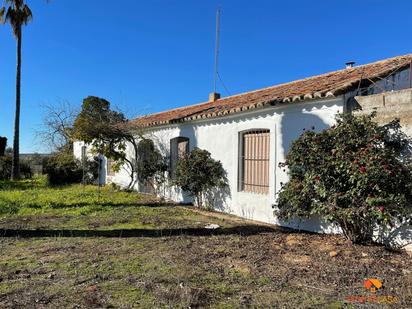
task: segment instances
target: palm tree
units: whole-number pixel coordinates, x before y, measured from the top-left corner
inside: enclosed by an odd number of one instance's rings
[[[16,81],[16,100],[15,121],[14,132],[13,151],[12,170],[11,179],[14,180],[19,179],[20,175],[19,152],[20,118],[21,90],[21,59],[22,37],[22,27],[28,24],[32,18],[32,13],[29,7],[24,2],[24,0],[5,0],[6,5],[8,6],[7,9],[3,8],[0,11],[0,15],[2,15],[2,21],[10,24],[17,42],[17,58]]]

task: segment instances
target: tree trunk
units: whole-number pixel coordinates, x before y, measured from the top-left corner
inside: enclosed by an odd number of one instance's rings
[[[137,174],[136,169],[135,163],[137,160],[137,152],[138,154],[137,146],[136,142],[133,136],[129,137],[131,138],[125,139],[133,146],[134,154],[134,160],[133,158],[130,160],[125,160],[130,163],[129,164],[131,169],[131,173],[130,174],[131,180],[128,186],[128,189],[134,189],[135,186],[138,179],[136,176],[135,178],[136,172]]]
[[[16,100],[15,121],[14,130],[13,153],[11,180],[18,180],[20,177],[19,143],[20,115],[21,93],[21,60],[22,38],[22,33],[21,27],[17,36],[17,59],[16,82]]]
[[[130,168],[129,177],[130,175],[130,181],[127,187],[128,191],[130,189],[133,189],[136,183],[135,174],[136,173],[134,164],[132,160],[128,160],[126,156],[125,161],[129,166]]]
[[[373,238],[373,228],[365,222],[349,222],[345,219],[338,222],[343,232],[344,237],[350,241],[355,244],[367,244],[372,242]]]
[[[203,207],[202,194],[200,193],[198,193],[195,195],[196,205],[198,208],[202,208]]]

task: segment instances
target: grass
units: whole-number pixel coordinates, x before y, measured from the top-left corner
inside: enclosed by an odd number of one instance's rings
[[[358,306],[345,301],[347,296],[368,294],[362,286],[364,278],[377,277],[384,281],[385,289],[380,294],[398,296],[400,307],[406,308],[411,306],[412,262],[405,254],[386,252],[383,248],[352,246],[335,236],[290,233],[292,231],[253,225],[249,222],[229,216],[197,211],[184,207],[160,204],[156,201],[135,193],[117,192],[104,187],[98,196],[95,186],[72,186],[49,188],[39,180],[16,183],[0,182],[0,232],[7,237],[0,238],[0,307],[47,308],[190,308],[202,307],[220,308],[258,307],[293,308],[354,308]],[[212,222],[221,228],[205,233],[204,227]],[[66,230],[79,237],[58,237]],[[335,259],[328,255],[332,249],[339,253]]]
[[[197,227],[196,222],[202,221],[202,216],[198,216],[189,210],[182,207],[167,207],[155,200],[144,197],[135,192],[117,191],[105,186],[99,190],[96,186],[90,186],[74,185],[58,187],[48,187],[43,178],[31,180],[26,180],[16,183],[5,181],[0,182],[0,215],[4,215],[0,221],[6,228],[42,229],[91,230],[136,229],[169,229],[175,227]]]
[[[132,206],[137,204],[142,199],[137,193],[117,192],[108,188],[104,188],[100,190],[94,186],[89,186],[76,185],[57,187],[48,187],[44,178],[38,178],[31,180],[26,180],[16,183],[5,181],[0,181],[0,213],[32,214],[45,213],[67,213],[80,215],[98,210],[103,210],[115,207]]]

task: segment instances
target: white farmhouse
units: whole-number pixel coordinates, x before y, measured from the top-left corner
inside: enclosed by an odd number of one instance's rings
[[[373,98],[365,103],[374,106],[385,118],[399,116],[408,130],[412,112],[411,78],[410,71],[412,55],[406,55],[360,66],[354,66],[350,63],[342,70],[274,86],[233,96],[222,98],[216,93],[211,94],[207,102],[171,110],[146,116],[130,121],[130,125],[139,128],[144,128],[146,135],[152,139],[165,156],[169,158],[171,170],[181,154],[195,147],[208,150],[214,159],[221,161],[227,173],[230,190],[215,200],[214,206],[216,210],[267,223],[282,224],[273,214],[273,206],[282,182],[289,181],[286,173],[278,164],[284,161],[290,144],[305,130],[322,130],[333,125],[337,113],[352,112],[364,97]],[[102,183],[113,182],[123,186],[129,184],[129,175],[124,171],[112,173],[109,161],[101,179]],[[314,217],[310,222],[294,222],[292,226],[307,230],[322,232],[332,232],[337,230]],[[177,202],[190,202],[189,198],[177,188],[169,187],[166,192],[166,197]],[[75,155],[80,159],[83,144],[77,141],[74,146]],[[402,105],[402,113],[397,115],[398,103]],[[385,105],[385,96],[392,105]],[[136,189],[143,190],[143,184]]]

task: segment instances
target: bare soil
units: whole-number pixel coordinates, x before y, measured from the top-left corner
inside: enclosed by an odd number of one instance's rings
[[[276,308],[412,308],[412,258],[404,252],[389,251],[382,247],[352,245],[339,236],[304,233],[248,221],[224,214],[205,212],[194,208],[163,204],[135,193],[117,192],[105,188],[97,195],[95,187],[70,186],[59,188],[40,187],[34,183],[12,184],[0,188],[0,308]],[[364,288],[364,281],[371,278],[379,279],[384,286],[374,293]],[[220,228],[209,229],[214,225]],[[388,299],[395,303],[389,305]]]
[[[403,252],[391,252],[382,247],[352,245],[339,236],[304,233],[265,225],[260,225],[227,215],[193,211],[188,208],[166,206],[146,207],[141,206],[126,208],[134,216],[124,218],[125,208],[111,209],[109,221],[107,214],[98,212],[85,215],[81,222],[64,215],[6,216],[0,220],[0,288],[0,308],[253,308],[412,308],[412,258]],[[378,278],[384,285],[375,294],[365,289],[363,282],[369,278]],[[382,296],[396,297],[396,304],[377,304],[372,298],[382,300]],[[203,228],[210,223],[217,224],[221,227],[213,230]],[[65,229],[65,223],[72,227],[79,222],[80,229]],[[361,299],[366,299],[366,304],[358,304]],[[158,224],[162,228],[155,229],[154,224]],[[167,217],[169,210],[174,216]]]

